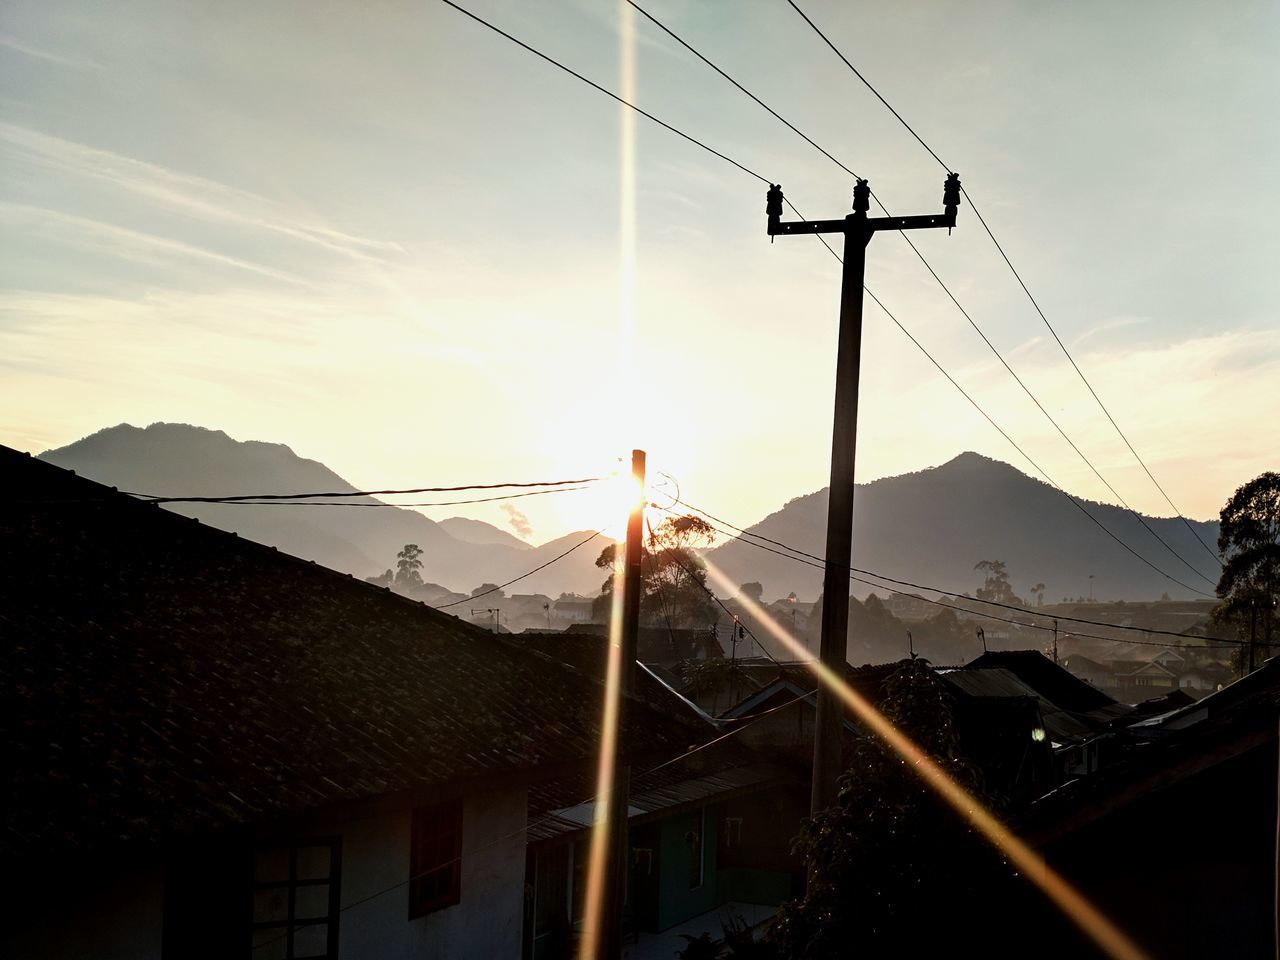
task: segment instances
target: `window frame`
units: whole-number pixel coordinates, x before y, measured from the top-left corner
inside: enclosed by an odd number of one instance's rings
[[[411,813],[408,914],[411,921],[460,903],[464,822],[463,801],[459,799],[415,806]],[[427,882],[426,875],[448,868],[447,886],[440,884],[436,877]],[[436,846],[435,854],[428,863],[425,847],[430,843]],[[445,888],[431,892],[437,885]]]
[[[334,960],[338,957],[342,858],[342,839],[340,835],[327,835],[284,839],[257,844],[254,853],[250,900],[250,924],[252,932],[279,929],[285,933],[285,958],[291,960],[295,959],[295,936],[297,928],[323,922],[327,928],[325,954],[306,954],[308,960]],[[286,919],[261,921],[255,919],[251,910],[258,891],[285,888],[287,900]],[[329,872],[325,878],[298,879],[298,850],[309,847],[328,847],[330,854]],[[323,916],[299,918],[295,911],[297,890],[301,887],[328,885],[327,913]],[[283,849],[288,851],[288,875],[283,881],[259,881],[256,874],[258,858],[267,851]]]

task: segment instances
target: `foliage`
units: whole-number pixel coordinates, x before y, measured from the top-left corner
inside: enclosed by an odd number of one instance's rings
[[[864,602],[851,597],[849,602],[848,659],[853,663],[877,663],[899,659],[908,652],[907,630],[911,631],[916,651],[939,662],[956,663],[970,659],[976,652],[972,629],[962,624],[952,610],[942,607],[934,617],[908,624],[892,614],[880,599],[872,593]],[[823,600],[820,596],[808,618],[804,636],[810,648],[816,650],[820,635]]]
[[[974,830],[937,796],[903,759],[876,737],[865,731],[855,743],[849,768],[840,779],[837,804],[805,821],[795,845],[810,878],[803,898],[785,903],[766,937],[787,960],[823,960],[836,957],[953,955],[955,931],[973,923],[969,912],[982,900],[999,902],[1014,873]],[[885,683],[884,715],[968,790],[981,796],[978,772],[961,758],[949,691],[926,660],[906,660]]]
[[[423,565],[419,558],[423,552],[419,546],[413,543],[404,545],[403,549],[397,554],[396,572],[394,578],[394,586],[403,589],[410,589],[422,585],[423,581],[419,572]]]
[[[716,960],[720,954],[720,942],[712,938],[709,932],[703,932],[697,937],[687,934],[681,934],[682,939],[686,940],[686,947],[682,950],[677,951],[675,956],[680,960]]]
[[[1262,656],[1267,656],[1272,639],[1280,634],[1280,613],[1277,609],[1277,592],[1280,588],[1280,473],[1266,472],[1237,489],[1221,510],[1218,547],[1224,564],[1216,593],[1221,599],[1212,618],[1217,624],[1234,626],[1238,637],[1247,642],[1252,632],[1263,645]]]
[[[483,595],[487,598],[497,600],[501,599],[505,596],[505,592],[499,589],[496,584],[487,582],[478,586],[471,591],[471,597],[477,597]]]
[[[641,582],[640,617],[642,623],[672,628],[709,626],[715,623],[718,610],[706,586],[706,569],[695,550],[713,543],[715,532],[711,525],[697,516],[675,516],[667,518],[651,530],[641,549]],[[593,618],[600,622],[608,620],[613,597],[614,578],[611,574],[602,584],[602,593],[593,603]],[[612,571],[623,559],[626,547],[614,544],[604,548],[596,562],[597,567]]]
[[[391,587],[394,582],[394,574],[392,570],[388,568],[383,574],[376,576],[365,578],[366,582],[374,584],[383,587]]]
[[[1038,582],[1030,588],[1029,592],[1031,596],[1035,597],[1037,606],[1043,606],[1044,602],[1044,595],[1047,588],[1043,582]]]
[[[985,574],[984,584],[974,592],[978,600],[988,600],[1021,606],[1024,602],[1012,591],[1005,562],[998,560],[982,560],[975,564],[974,569]]]
[[[756,603],[760,603],[763,595],[763,585],[759,582],[753,582],[742,583],[739,588],[741,595],[748,598]]]

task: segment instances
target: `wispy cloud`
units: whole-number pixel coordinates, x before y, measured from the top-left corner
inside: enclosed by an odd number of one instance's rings
[[[102,65],[89,59],[72,57],[46,50],[4,35],[0,35],[0,46],[14,51],[29,57],[46,61],[74,69],[85,70],[97,70],[102,69]]]
[[[289,283],[303,283],[302,278],[242,259],[169,238],[141,232],[95,220],[41,207],[0,201],[0,219],[8,224],[53,228],[59,239],[113,253],[126,259],[152,264],[160,262],[157,257],[180,257],[215,263]]]
[[[14,124],[0,121],[0,138],[16,153],[32,161],[79,176],[104,182],[147,200],[167,210],[210,222],[275,233],[361,261],[380,261],[385,254],[403,251],[398,244],[341,231],[322,223],[300,217],[280,203],[263,196],[202,177],[175,171],[152,163],[47,134]]]
[[[1121,315],[1100,322],[1090,327],[1073,340],[1072,346],[1078,346],[1093,336],[1106,332],[1112,331],[1135,325],[1139,325],[1147,322],[1147,317],[1128,315]]]
[[[502,511],[508,515],[510,525],[521,538],[528,539],[534,531],[528,517],[521,511],[508,503],[501,506]]]

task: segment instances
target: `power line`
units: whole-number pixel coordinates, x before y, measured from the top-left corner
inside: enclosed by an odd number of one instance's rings
[[[961,612],[970,616],[1049,632],[1053,631],[1053,626],[1031,622],[1029,623],[993,614],[975,611],[970,608],[926,597],[920,597],[856,575],[851,572],[849,576],[851,580],[901,596],[912,596],[927,603]],[[1182,649],[1189,648],[1211,650],[1223,649],[1238,650],[1238,645],[1220,645],[1210,644],[1194,645],[1132,639],[1123,639],[1079,632],[1073,632],[1071,636],[1108,642]],[[739,539],[742,543],[816,569],[825,569],[825,562],[808,559],[811,555],[796,556],[753,541]],[[951,596],[952,594],[929,587],[921,588]],[[1187,640],[1212,639],[1216,638],[1183,637]],[[1041,614],[1031,615],[1051,619],[1060,619]],[[719,532],[731,535],[727,530],[717,528]],[[1116,625],[1104,624],[1110,628]],[[846,565],[844,569],[853,569]]]
[[[464,598],[434,607],[432,609],[441,610],[460,604],[473,601],[479,598],[501,590],[540,571],[566,557],[578,549],[601,535],[603,531],[597,530],[585,539],[577,543],[559,555],[527,572],[510,580],[482,592],[473,594]]]
[[[1206,544],[1199,534],[1172,500],[1122,430],[1055,330],[993,233],[970,196],[966,191],[965,196],[982,226],[1056,342],[1085,386],[1116,432],[1170,507],[1205,550],[1221,567],[1222,563],[1220,555]]]
[[[1018,444],[1008,434],[941,365],[897,319],[869,289],[864,287],[867,294],[956,388],[965,398],[1023,457],[1055,489],[1063,495],[1094,524],[1119,545],[1146,565],[1174,583],[1190,591],[1207,597],[1212,596],[1172,576],[1140,554],[1103,524],[1080,503],[1078,499],[1061,486]]]
[[[854,65],[843,54],[834,44],[800,8],[793,0],[786,0],[790,5],[800,16],[877,98],[940,165],[949,173],[954,172],[920,136]]]
[[[640,108],[614,93],[472,13],[451,0],[440,0],[448,5],[549,63],[561,69],[595,89],[696,145],[765,183],[772,183],[767,178]],[[871,292],[866,291],[907,336],[988,420],[1051,484],[1071,500],[1086,516],[1109,536],[1141,561],[1174,583],[1194,593],[1210,596],[1166,573],[1137,552],[1102,524],[1068,493],[1049,477],[977,404]],[[840,257],[825,240],[819,237],[832,255],[839,261]],[[789,201],[788,206],[802,219],[806,219]]]
[[[1115,419],[1077,363],[1013,264],[964,186],[960,188],[983,228],[1059,347],[1111,425],[1157,489],[1187,528],[1215,561],[1221,564],[1221,558],[1205,542],[1172,500],[1119,426]],[[894,116],[902,125],[949,174],[952,170],[869,81],[793,0],[786,1],[821,39]]]
[[[716,603],[717,607],[721,608],[725,616],[733,618],[733,613],[707,584],[700,580],[698,576],[681,562],[674,552],[667,555],[685,574],[695,584]],[[760,642],[760,638],[751,632],[751,628],[740,621],[736,621],[737,625],[742,627],[755,643],[758,648],[764,652],[765,657],[773,660],[774,666],[782,667],[782,663]],[[649,525],[649,539],[653,542],[653,526]],[[730,636],[730,644],[735,643],[736,637]],[[657,507],[665,512],[672,513],[665,507]],[[645,524],[649,524],[649,517],[645,517]],[[730,631],[733,627],[733,621],[730,622]]]
[[[431,507],[461,505],[502,501],[548,494],[555,494],[590,489],[590,485],[584,485],[523,492],[491,497],[443,501],[395,503],[381,502],[288,500],[278,501],[248,500],[235,500],[225,501],[223,505],[319,506],[389,508]]]
[[[1188,638],[1186,634],[1154,628],[1137,627],[1056,614],[1052,615],[999,601],[982,599],[932,586],[892,577],[874,571],[843,564],[837,564],[855,572],[900,585],[1009,610],[1035,617],[1045,617],[1054,620],[1139,632],[1150,635],[1160,635],[1186,639],[1221,639],[1217,638]],[[676,499],[677,503],[734,532],[739,539],[743,536],[759,539],[821,564],[825,565],[825,558],[805,551],[778,540],[742,528],[684,500]],[[907,596],[899,591],[892,591],[900,595]]]
[[[344,498],[423,493],[439,493],[510,488],[555,487],[588,484],[600,481],[600,477],[578,478],[580,479],[524,482],[508,482],[420,488],[273,494],[251,494],[227,496],[168,496],[120,491],[126,495],[156,503],[194,502],[205,503],[231,503],[245,501],[286,501],[319,498]]]
[[[1217,583],[1193,566],[1147,523],[1146,519],[1133,509],[1050,413],[1008,362],[956,297],[905,231],[898,232],[943,291],[1035,406],[1110,492],[1165,549],[1196,575],[1212,585]],[[861,179],[858,174],[762,100],[634,0],[626,0],[630,5],[666,34],[842,170],[856,179]],[[886,216],[892,216],[884,203],[872,193],[876,203]],[[792,205],[792,210],[803,220],[803,216]],[[824,241],[821,234],[814,234]]]
[[[488,21],[451,0],[440,0],[445,4],[575,78],[680,137],[727,162],[763,183],[771,184],[767,178],[689,134],[669,124],[601,85],[591,80],[554,58],[527,44]]]

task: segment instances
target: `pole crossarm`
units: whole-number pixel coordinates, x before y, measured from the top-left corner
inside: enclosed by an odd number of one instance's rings
[[[771,222],[769,228],[769,235],[797,235],[831,233],[871,233],[881,230],[893,230],[897,231],[944,227],[953,229],[956,224],[955,212],[950,214],[897,217],[865,218],[852,214],[840,220]]]
[[[869,206],[869,188],[866,180],[858,179],[854,194],[854,212],[841,219],[781,222],[783,195],[780,185],[771,185],[767,195],[768,236],[840,233],[848,235],[863,235],[869,240],[872,234],[881,230],[899,231],[945,227],[949,230],[956,226],[960,186],[958,175],[950,173],[944,185],[944,214],[869,218],[865,215]]]

